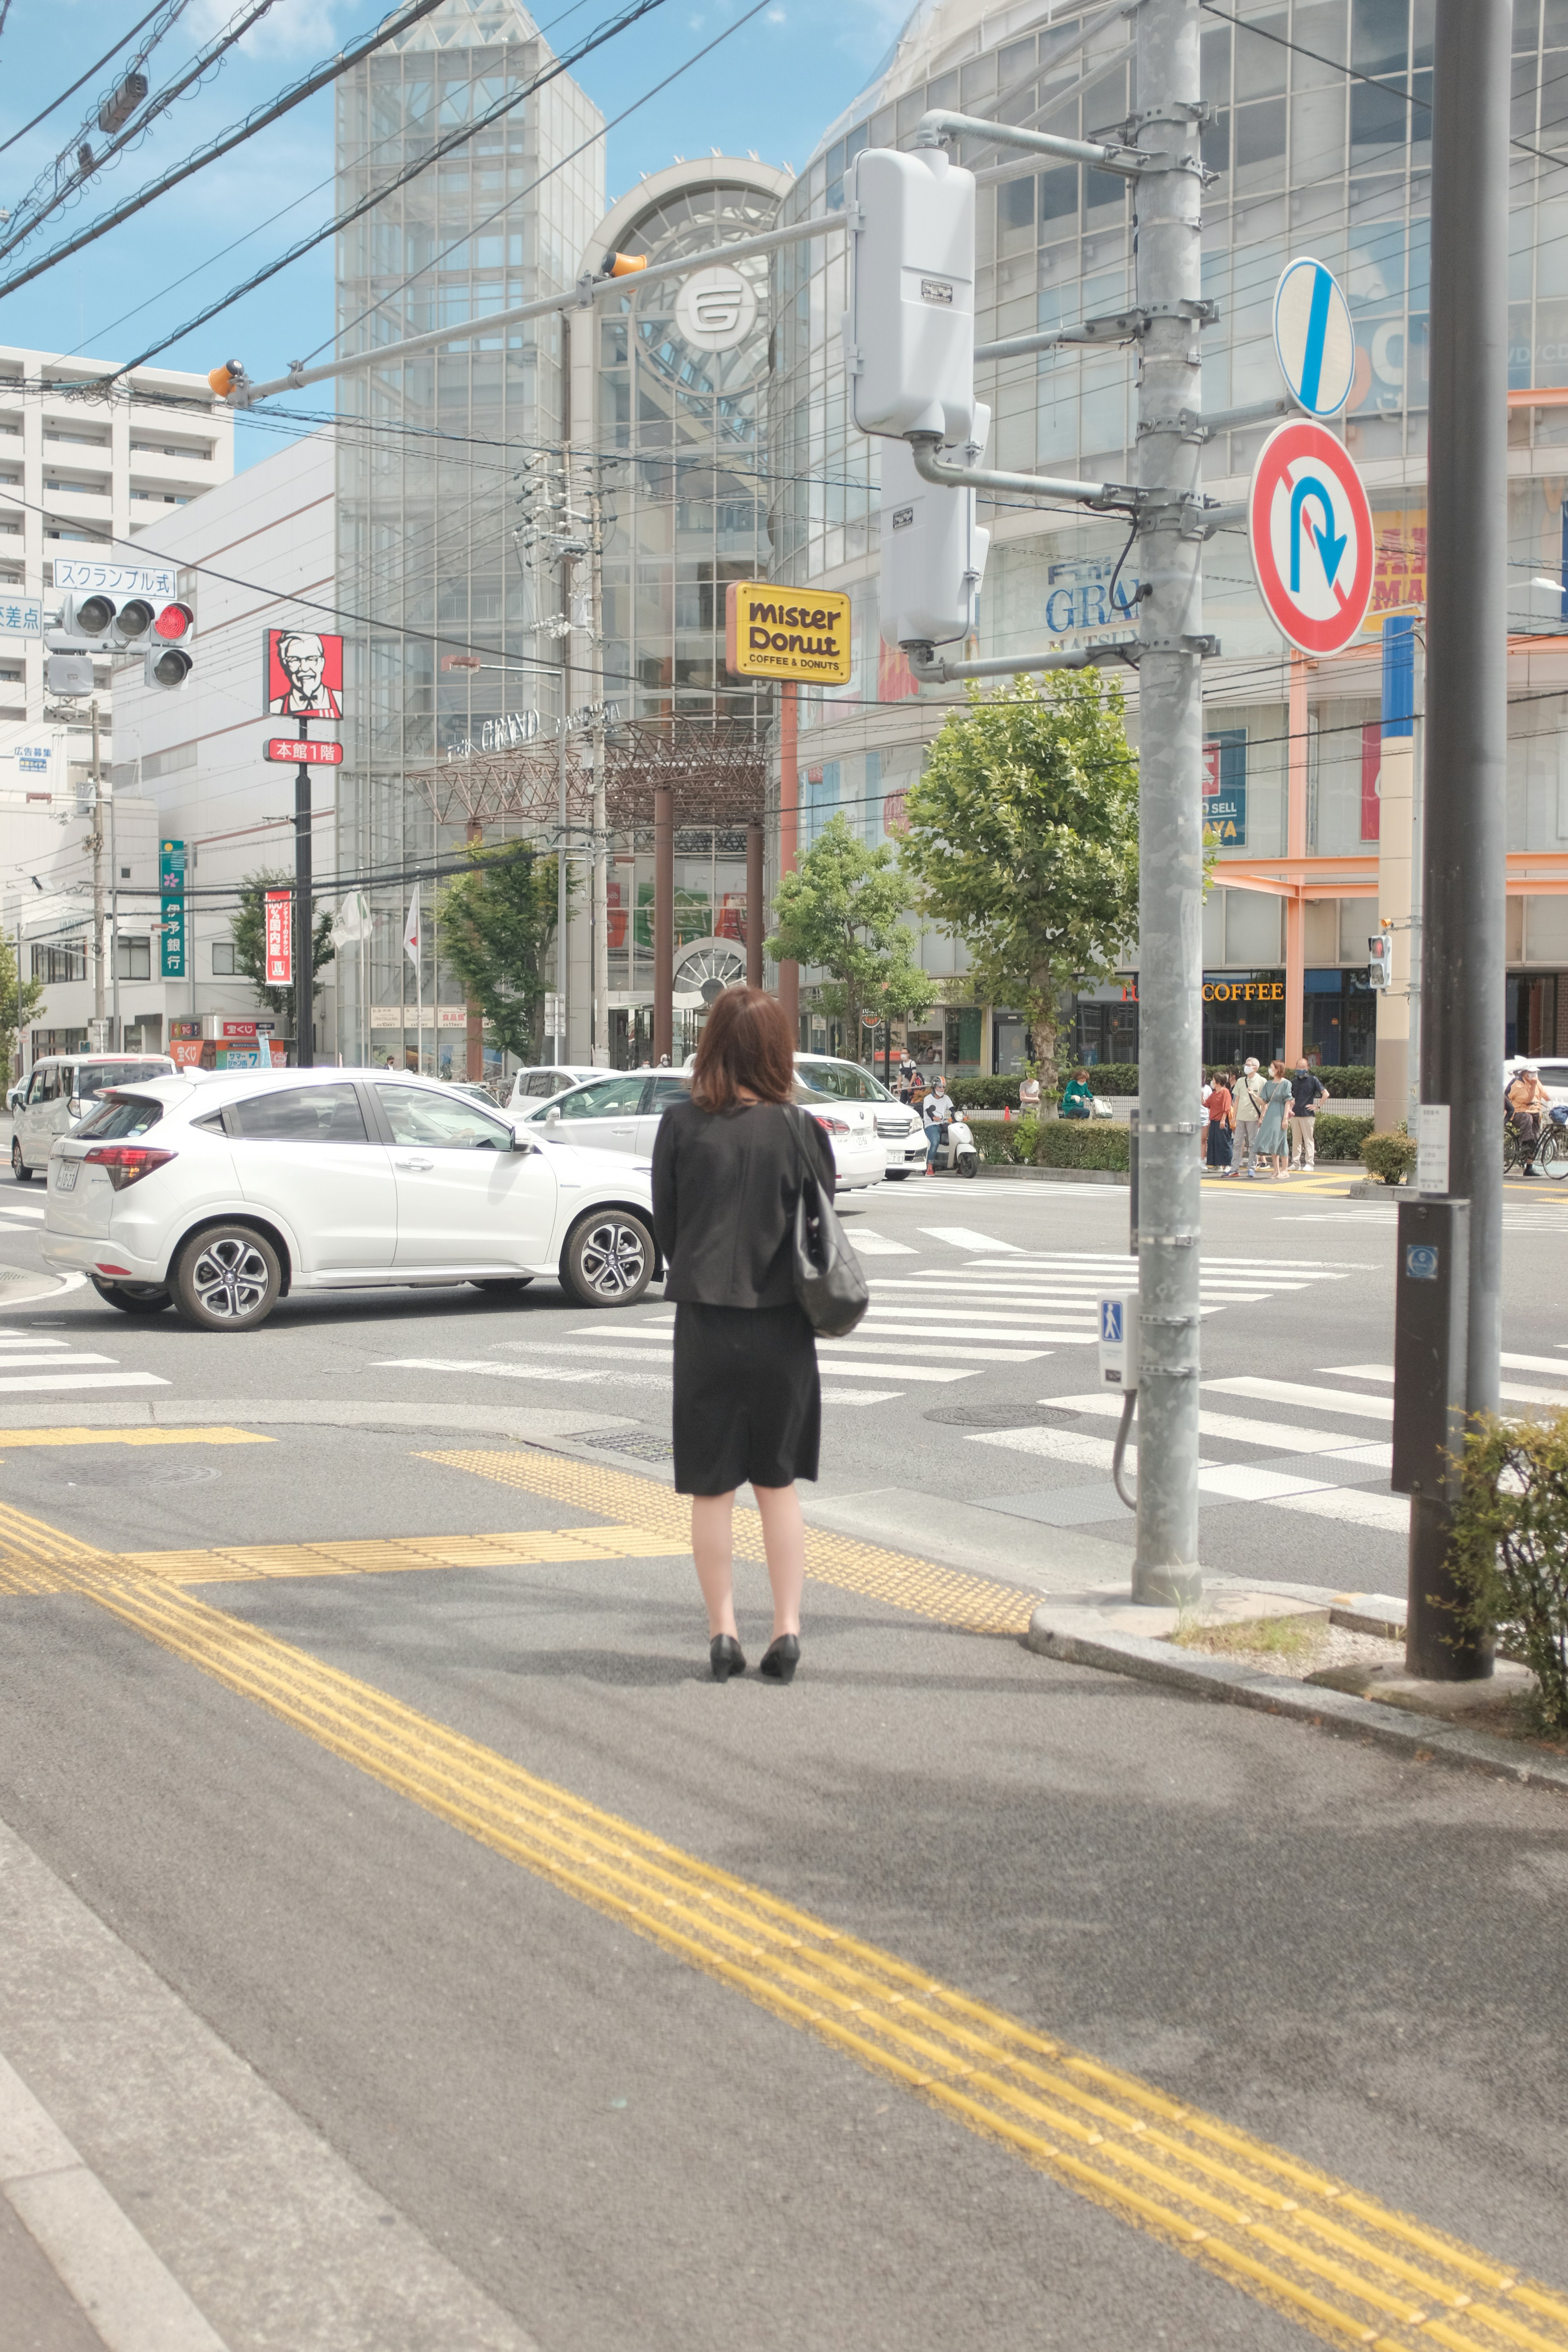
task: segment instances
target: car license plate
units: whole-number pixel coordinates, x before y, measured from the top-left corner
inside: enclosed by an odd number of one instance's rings
[[[75,1189],[80,1162],[68,1160],[58,1163],[56,1177],[56,1190],[64,1192]]]

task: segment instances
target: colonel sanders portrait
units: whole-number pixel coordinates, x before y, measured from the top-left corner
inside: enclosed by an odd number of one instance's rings
[[[311,718],[339,719],[342,715],[339,695],[324,683],[325,650],[321,635],[293,632],[280,636],[277,647],[277,657],[290,682],[288,693],[271,697],[268,708],[272,716],[299,719]]]

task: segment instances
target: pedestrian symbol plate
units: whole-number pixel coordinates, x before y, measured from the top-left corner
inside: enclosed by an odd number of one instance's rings
[[[1121,1345],[1123,1309],[1121,1298],[1101,1300],[1101,1340],[1110,1345]]]
[[[1407,1244],[1405,1251],[1405,1272],[1408,1279],[1436,1281],[1438,1273],[1439,1253],[1436,1245]]]
[[[1359,632],[1369,606],[1373,577],[1374,543],[1370,505],[1354,462],[1333,435],[1314,422],[1297,418],[1277,428],[1265,444],[1257,462],[1248,498],[1248,536],[1255,577],[1271,616],[1289,642],[1304,652],[1322,656],[1341,651]]]
[[[1327,267],[1313,259],[1303,257],[1290,260],[1278,283],[1274,309],[1274,339],[1279,363],[1294,398],[1310,414],[1321,418],[1337,415],[1350,396],[1355,372],[1354,336],[1346,299]]]

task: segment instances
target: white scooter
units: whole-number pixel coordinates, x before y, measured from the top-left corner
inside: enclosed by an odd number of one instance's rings
[[[937,1167],[945,1166],[947,1171],[972,1178],[978,1174],[979,1156],[972,1129],[962,1113],[955,1113],[948,1123],[944,1143],[938,1150]]]

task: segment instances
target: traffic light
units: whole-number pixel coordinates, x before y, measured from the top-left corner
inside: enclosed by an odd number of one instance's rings
[[[945,444],[964,444],[973,438],[975,246],[975,179],[937,146],[903,152],[890,148],[866,148],[854,160],[846,194],[851,220],[849,299],[842,328],[854,423],[863,433],[890,436],[935,435]]]
[[[907,442],[889,440],[881,454],[880,532],[881,538],[880,629],[889,646],[943,644],[964,638],[975,625],[977,603],[991,533],[977,525],[975,490],[933,486],[919,477]],[[983,404],[975,405],[973,436],[958,454],[972,467],[984,457],[991,411]]]
[[[60,650],[82,650],[89,647],[108,651],[110,642],[110,634],[118,610],[116,599],[100,593],[68,594],[63,600],[58,631],[71,642]]]
[[[146,646],[143,672],[145,684],[169,691],[184,685],[194,667],[194,657],[188,648],[195,627],[195,615],[188,604],[172,601],[161,604],[155,611],[149,631],[139,642]]]
[[[1373,989],[1385,992],[1393,986],[1392,936],[1386,930],[1368,940],[1369,953],[1368,983]]]

